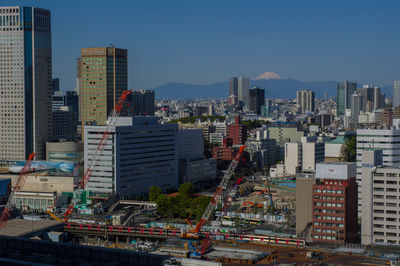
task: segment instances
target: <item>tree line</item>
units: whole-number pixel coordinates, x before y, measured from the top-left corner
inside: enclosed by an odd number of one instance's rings
[[[204,212],[212,197],[202,196],[194,197],[194,189],[192,183],[186,183],[181,185],[178,190],[178,196],[174,197],[173,196],[167,197],[167,195],[162,193],[162,190],[158,186],[154,186],[150,187],[149,192],[149,200],[157,203],[157,213],[161,216],[169,218],[180,218],[185,219],[190,215],[195,216],[196,219],[199,220]]]

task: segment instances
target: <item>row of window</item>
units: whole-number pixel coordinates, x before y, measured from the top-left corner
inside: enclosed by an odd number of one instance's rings
[[[345,233],[341,230],[338,230],[324,229],[316,228],[312,231],[320,233],[335,234],[342,234]],[[339,227],[343,227],[344,226],[343,225],[344,224],[340,224],[339,225]]]
[[[395,200],[399,199],[400,201],[400,196],[398,197],[394,195],[386,195],[386,199]],[[384,199],[385,196],[384,195],[374,194],[374,198],[377,199]]]
[[[386,236],[391,237],[395,237],[399,236],[400,238],[400,232],[399,234],[390,232],[386,232]],[[373,235],[381,236],[384,236],[385,234],[384,232],[375,231],[374,230]]]
[[[374,187],[374,191],[381,192],[385,191],[388,192],[398,192],[398,189],[396,188],[386,188],[386,191],[385,188],[378,187]]]
[[[387,240],[386,244],[387,243],[388,244],[397,244],[397,241],[400,246],[400,241],[392,240]],[[375,241],[373,242],[378,243],[385,243],[385,242],[384,239],[380,239],[378,238],[373,240]]]
[[[338,203],[333,203],[327,202],[329,203],[323,202],[324,203],[318,202],[314,202],[314,206],[319,206],[334,207],[344,207],[344,204]]]
[[[324,190],[318,189],[314,189],[314,192],[319,193],[330,193],[339,194],[343,194],[344,192],[345,191],[339,190],[328,190],[322,189]]]
[[[392,214],[397,214],[397,211],[393,210],[387,210],[386,209],[386,214],[390,214],[394,215]],[[384,210],[374,209],[374,213],[382,214],[385,213],[385,212]],[[400,210],[398,213],[400,214]]]
[[[386,222],[397,222],[397,218],[387,217],[386,218],[386,219],[384,217],[380,217],[376,216],[375,218],[374,216],[374,221],[384,221],[386,220]]]
[[[323,196],[319,196],[315,195],[314,198],[314,199],[321,200],[330,200],[343,201],[344,199],[344,197],[337,197]]]
[[[344,217],[330,216],[314,216],[314,219],[332,220],[340,221],[344,221],[345,218]]]

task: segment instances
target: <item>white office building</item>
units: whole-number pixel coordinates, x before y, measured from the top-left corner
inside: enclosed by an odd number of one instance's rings
[[[302,144],[299,142],[288,142],[290,143],[285,143],[285,157],[284,161],[286,174],[289,175],[295,175],[299,172],[301,171],[302,163]]]
[[[302,171],[305,172],[309,171],[311,172],[315,171],[316,163],[323,162],[325,158],[325,144],[322,142],[317,142],[315,138],[302,137],[301,139],[302,149]]]
[[[317,142],[317,137],[301,137],[301,141],[297,142],[285,143],[285,170],[287,175],[296,175],[299,171],[308,172],[315,172],[316,163],[323,162],[325,158],[325,146],[323,142]]]
[[[175,189],[178,187],[178,161],[177,138],[177,124],[157,124],[157,117],[120,117],[115,128],[113,130],[87,186],[88,190],[102,193],[117,194],[123,197],[130,197],[136,195],[148,193],[149,188],[154,185],[158,186],[164,191]],[[85,163],[85,167],[88,167],[90,161],[94,154],[105,129],[105,126],[85,126],[84,157]]]
[[[359,217],[361,217],[362,203],[362,197],[361,193],[362,189],[361,185],[362,175],[362,154],[364,150],[371,150],[369,149],[377,150],[381,149],[383,153],[383,166],[389,166],[398,167],[400,164],[400,129],[357,129],[357,155],[356,159],[357,163],[357,172],[358,194],[358,205]]]
[[[369,151],[363,151],[362,156],[362,201],[363,209],[361,217],[361,244],[366,245],[393,245],[400,246],[400,222],[399,218],[400,194],[399,186],[400,178],[400,169],[397,167],[382,167],[382,150],[371,150]]]

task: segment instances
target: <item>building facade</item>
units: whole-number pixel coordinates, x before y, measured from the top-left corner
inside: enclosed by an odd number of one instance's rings
[[[52,116],[51,107],[52,85],[52,60],[51,37],[51,19],[49,10],[31,7],[12,6],[8,7],[0,7],[0,117],[0,160],[25,160],[30,153],[35,152],[38,159],[43,159],[45,155],[45,142],[52,136]]]
[[[127,74],[128,68],[127,50],[111,47],[104,47],[100,48],[81,48],[81,73],[80,100],[81,120],[83,128],[86,124],[99,125],[105,125],[108,117],[122,93],[128,86],[128,78]],[[122,114],[126,114],[126,108],[124,107]]]
[[[337,116],[344,116],[345,114],[345,110],[351,108],[350,104],[351,100],[351,95],[353,95],[356,89],[357,83],[355,82],[350,82],[346,80],[345,81],[338,83],[337,90],[337,99],[336,97],[337,105]]]
[[[259,115],[261,115],[261,107],[265,105],[265,90],[257,87],[255,87],[249,91],[249,98],[250,96],[249,103],[250,101],[249,108],[250,110]]]
[[[352,94],[354,95],[351,95],[351,124],[355,127],[357,127],[358,123],[359,115],[361,110],[362,104],[362,99],[361,95],[356,94]]]
[[[313,209],[312,232],[312,238],[314,242],[336,243],[340,244],[347,243],[353,243],[357,241],[358,228],[357,209],[357,200],[356,167],[355,163],[321,163],[317,165],[316,176],[317,182],[313,187]]]
[[[285,163],[285,171],[286,175],[291,175],[293,176],[300,172],[302,167],[302,144],[299,142],[290,142],[284,144],[285,150],[284,165]]]
[[[235,123],[227,126],[227,136],[233,140],[233,145],[244,145],[247,139],[247,126],[242,124],[240,124],[240,118],[241,117],[237,116],[235,118]]]
[[[313,213],[313,187],[316,183],[316,178],[297,177],[296,180],[296,234],[300,237],[307,237],[307,231],[312,231],[308,229],[312,228]]]
[[[97,166],[87,186],[89,191],[119,195],[124,198],[127,198],[142,194],[147,194],[150,186],[158,186],[164,191],[169,191],[178,188],[178,156],[176,135],[177,129],[177,124],[157,124],[157,117],[120,117],[114,130],[112,130],[110,137],[104,149]],[[85,126],[85,150],[85,168],[87,168],[94,154],[105,129],[105,126]]]
[[[315,110],[315,94],[313,91],[309,90],[300,90],[302,91],[297,91],[297,103],[300,109],[299,111],[303,114],[307,112],[314,112]]]
[[[400,130],[396,129],[357,129],[357,153],[356,157],[357,165],[357,182],[359,187],[358,190],[358,205],[359,215],[361,218],[362,204],[362,197],[361,193],[362,189],[362,182],[361,184],[362,176],[362,155],[363,151],[372,149],[381,150],[383,151],[383,166],[399,167],[400,163]]]
[[[132,116],[153,116],[155,111],[155,95],[154,90],[134,90],[128,97],[128,104],[129,102],[128,113]]]
[[[243,77],[239,77],[237,78],[238,82],[238,99],[239,103],[245,106],[249,107],[249,78]]]
[[[77,114],[70,109],[69,106],[64,106],[59,110],[53,111],[53,135],[52,140],[62,140],[73,141],[77,139]]]
[[[400,223],[399,216],[400,192],[399,187],[400,173],[400,169],[396,167],[382,167],[382,150],[371,150],[363,152],[362,183],[362,201],[363,209],[361,219],[361,244],[366,245],[393,245],[400,246]]]
[[[229,96],[235,95],[234,96],[238,97],[238,78],[236,77],[234,77],[229,79]]]

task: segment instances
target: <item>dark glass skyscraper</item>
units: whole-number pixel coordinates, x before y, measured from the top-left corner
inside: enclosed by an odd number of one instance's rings
[[[346,109],[350,109],[351,107],[351,97],[354,93],[356,89],[357,83],[355,82],[350,82],[346,80],[345,81],[338,83],[337,92],[337,116],[344,116],[345,112]]]
[[[132,116],[153,116],[155,111],[155,95],[153,90],[135,90],[132,94],[128,96],[129,107],[128,110],[128,114]]]
[[[35,152],[38,159],[45,159],[45,142],[51,138],[52,132],[52,112],[51,108],[52,86],[51,19],[49,10],[31,7],[11,6],[9,7],[0,7],[0,160],[25,160],[30,153]]]
[[[262,107],[265,103],[265,90],[257,87],[253,88],[254,89],[249,90],[249,98],[250,104],[249,109],[255,113],[259,115],[261,115],[261,105]]]
[[[235,95],[237,98],[238,94],[238,78],[236,77],[232,77],[234,78],[230,78],[229,83],[229,95],[227,96]]]

